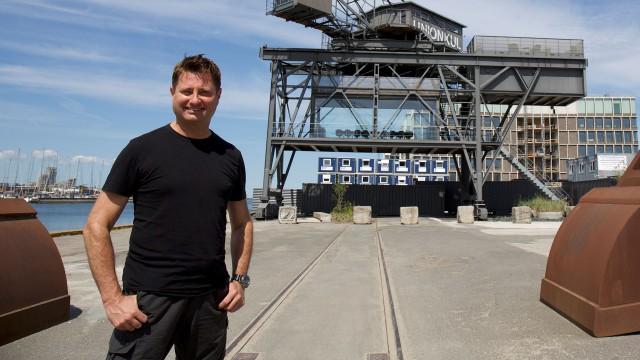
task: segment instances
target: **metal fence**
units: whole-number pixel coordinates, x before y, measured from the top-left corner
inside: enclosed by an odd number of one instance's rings
[[[345,199],[355,205],[371,206],[373,216],[399,216],[401,206],[418,206],[420,216],[428,216],[441,217],[453,215],[457,212],[457,206],[468,203],[468,199],[460,182],[427,182],[409,186],[363,185],[350,185],[345,195]],[[530,182],[523,180],[518,180],[507,182],[486,182],[483,188],[486,205],[490,213],[495,216],[508,216],[511,212],[511,208],[517,205],[518,201],[531,198],[541,194],[539,190]],[[335,203],[332,193],[332,185],[318,184],[304,184],[302,189],[301,214],[310,215],[315,211],[330,212]]]
[[[562,187],[565,192],[569,194],[570,199],[569,200],[570,205],[576,205],[584,195],[594,188],[616,186],[617,184],[617,178],[606,178],[604,179],[600,179],[588,181],[568,182],[563,183]]]

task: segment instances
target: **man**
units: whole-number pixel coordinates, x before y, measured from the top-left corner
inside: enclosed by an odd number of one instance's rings
[[[107,317],[115,328],[110,341],[107,359],[163,359],[174,344],[177,359],[224,359],[228,313],[236,311],[244,305],[244,290],[248,285],[248,272],[253,240],[253,227],[246,205],[244,165],[240,151],[208,129],[221,95],[220,72],[216,64],[202,55],[185,57],[175,66],[170,90],[175,120],[169,124],[132,140],[119,155],[90,214],[83,233],[91,271],[98,287]],[[115,271],[113,245],[109,233],[131,195],[134,201],[134,223],[123,274],[123,288],[119,285]],[[226,210],[231,224],[231,251],[233,275],[230,282],[225,263],[225,240]]]

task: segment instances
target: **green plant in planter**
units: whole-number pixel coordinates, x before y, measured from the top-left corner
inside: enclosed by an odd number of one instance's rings
[[[527,206],[537,213],[542,212],[563,212],[567,204],[564,200],[552,200],[542,196],[538,196],[533,198],[519,201],[517,206]]]
[[[351,222],[353,219],[353,205],[349,202],[345,201],[345,195],[349,185],[336,183],[332,188],[334,200],[336,204],[331,212],[332,217],[332,221],[342,223],[347,222]]]

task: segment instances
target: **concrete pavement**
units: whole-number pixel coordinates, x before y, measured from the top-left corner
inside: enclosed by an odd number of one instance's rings
[[[255,223],[255,247],[251,270],[252,284],[247,293],[247,304],[241,311],[230,315],[229,341],[245,333],[235,351],[259,354],[256,360],[321,359],[366,359],[367,354],[389,353],[392,360],[396,353],[388,350],[390,315],[383,304],[384,284],[377,246],[379,236],[388,272],[403,359],[637,359],[640,351],[638,334],[598,339],[592,337],[538,301],[540,281],[544,274],[548,249],[560,223],[546,222],[518,225],[505,222],[477,222],[471,225],[458,224],[449,219],[420,219],[420,225],[400,225],[399,218],[377,219],[377,225],[351,225],[308,223],[293,225],[281,225],[271,221]],[[0,347],[0,359],[103,359],[111,328],[104,318],[98,294],[90,275],[80,236],[70,236],[55,239],[63,257],[71,296],[73,318],[67,322]],[[129,229],[113,232],[118,268],[120,272],[126,254]],[[262,315],[259,326],[251,326],[257,315]]]

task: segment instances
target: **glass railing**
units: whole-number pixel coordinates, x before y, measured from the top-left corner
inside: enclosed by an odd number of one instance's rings
[[[477,35],[472,40],[467,47],[467,52],[471,54],[501,55],[510,56],[554,57],[584,58],[584,49],[583,40],[579,39],[563,39],[541,38],[515,37],[489,36],[483,36]]]

